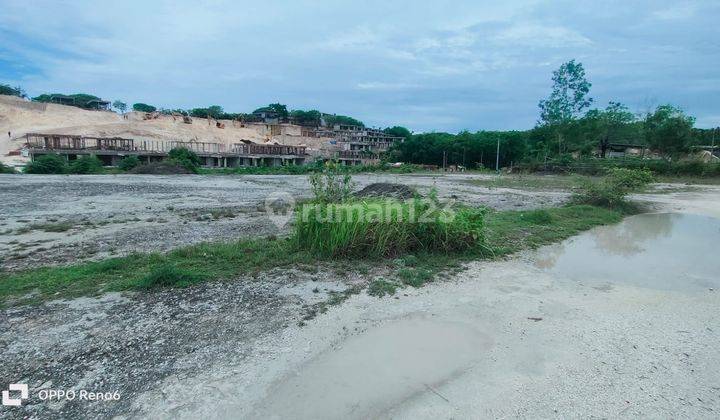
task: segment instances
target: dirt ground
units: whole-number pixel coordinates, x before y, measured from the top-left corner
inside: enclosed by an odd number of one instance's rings
[[[287,225],[279,229],[267,216],[265,198],[285,193],[297,200],[310,194],[307,176],[287,175],[211,176],[98,175],[79,176],[45,175],[0,175],[0,256],[3,268],[9,270],[126,255],[133,252],[165,251],[180,246],[206,241],[231,240],[244,237],[281,234],[287,230]],[[483,205],[498,209],[523,209],[555,205],[567,198],[567,193],[555,191],[528,191],[488,188],[467,182],[487,175],[400,175],[368,174],[353,176],[358,189],[375,182],[398,182],[414,186],[423,194],[435,187],[443,199],[453,198],[474,206]]]
[[[720,296],[707,288],[676,290],[639,286],[611,278],[601,282],[580,281],[542,268],[549,251],[545,248],[502,261],[469,263],[460,274],[420,289],[404,288],[394,297],[375,298],[362,293],[299,327],[304,307],[325,300],[332,291],[343,291],[362,279],[328,272],[281,271],[183,289],[149,293],[106,294],[100,297],[53,301],[39,306],[11,308],[0,312],[0,350],[4,356],[0,384],[28,383],[31,396],[20,408],[2,408],[1,418],[297,418],[648,417],[715,418],[720,407],[720,376],[717,371],[720,326],[714,316]],[[2,215],[9,214],[3,228],[15,230],[30,222],[18,222],[23,216],[36,223],[79,213],[95,223],[113,213],[133,212],[142,221],[105,231],[79,230],[77,243],[106,241],[128,228],[122,239],[143,250],[186,243],[184,238],[216,241],[231,226],[241,225],[239,234],[264,233],[269,224],[255,209],[266,193],[282,188],[301,196],[306,193],[304,177],[21,177],[0,178],[5,199]],[[412,184],[426,190],[435,185],[444,197],[454,195],[466,202],[504,208],[523,208],[560,203],[567,193],[480,188],[464,182],[468,176],[368,176],[357,176],[360,186],[383,180]],[[704,187],[697,191],[642,195],[660,211],[720,216],[720,187]],[[120,393],[120,401],[41,401],[37,396],[40,389],[70,389]],[[214,208],[248,209],[241,216],[214,221],[194,220],[166,207],[204,214]],[[140,232],[157,224],[143,220],[150,217],[167,218],[160,226],[187,227],[186,236],[154,241],[160,231]]]

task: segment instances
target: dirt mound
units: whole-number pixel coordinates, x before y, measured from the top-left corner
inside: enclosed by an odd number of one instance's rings
[[[374,183],[367,186],[354,194],[357,197],[386,197],[401,199],[409,199],[415,196],[416,192],[414,189],[406,185],[389,183]]]
[[[166,162],[159,162],[157,163],[151,163],[138,166],[129,171],[129,173],[136,174],[147,174],[162,175],[185,174],[190,174],[194,173],[182,166]]]

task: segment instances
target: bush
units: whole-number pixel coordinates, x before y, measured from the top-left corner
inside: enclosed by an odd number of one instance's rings
[[[610,208],[623,208],[628,206],[625,198],[628,194],[641,188],[653,181],[653,174],[648,170],[644,169],[640,170],[636,169],[616,168],[610,170],[609,174],[600,181],[596,182],[584,180],[576,190],[570,201],[576,204],[587,204]]]
[[[198,173],[201,161],[198,155],[194,152],[186,148],[173,148],[168,154],[168,158],[169,162],[176,164],[185,168],[189,171],[193,173]]]
[[[67,161],[62,156],[55,154],[50,154],[46,155],[42,155],[37,157],[25,167],[24,172],[30,174],[62,174],[66,173],[68,168]]]
[[[71,162],[69,166],[69,173],[76,174],[94,174],[99,173],[103,171],[103,165],[100,159],[93,155],[85,155]]]
[[[352,256],[357,257],[388,257],[416,251],[430,251],[449,252],[464,251],[480,245],[484,242],[484,209],[464,208],[454,210],[438,208],[432,201],[417,199],[407,201],[381,200],[348,202],[344,203],[311,203],[302,205],[297,213],[293,241],[298,248],[326,257]]]
[[[0,162],[0,174],[12,174],[16,173],[15,169]]]
[[[140,165],[140,161],[138,157],[134,155],[130,155],[132,156],[127,156],[125,157],[120,161],[118,166],[120,170],[128,171]]]
[[[148,289],[162,287],[184,287],[204,280],[204,276],[194,272],[180,269],[170,264],[164,264],[154,270],[141,280],[137,288]]]
[[[321,172],[312,173],[309,179],[315,202],[320,203],[325,203],[342,202],[348,200],[352,193],[353,183],[350,174],[341,172],[339,164],[334,162],[328,162],[325,169]]]

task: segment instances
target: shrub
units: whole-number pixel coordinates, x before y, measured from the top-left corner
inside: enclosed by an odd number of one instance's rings
[[[193,173],[198,173],[201,161],[198,155],[194,152],[186,148],[173,148],[168,154],[168,160],[172,163],[176,164],[185,168],[189,171]]]
[[[582,180],[580,185],[576,190],[570,201],[576,204],[587,204],[610,208],[626,208],[628,203],[624,200],[628,194],[641,188],[653,181],[653,177],[651,172],[645,169],[641,170],[637,169],[615,168],[610,170],[609,175],[605,176],[601,181],[597,182]]]
[[[134,155],[130,155],[125,157],[120,161],[118,166],[120,170],[128,171],[134,168],[139,165],[140,165],[140,161],[138,157]]]
[[[309,180],[315,203],[330,203],[343,202],[349,199],[352,193],[353,183],[350,174],[341,172],[339,164],[335,162],[328,162],[322,172],[311,173]]]
[[[406,201],[384,200],[360,201],[341,203],[311,203],[302,205],[296,215],[294,242],[298,248],[327,257],[354,256],[359,257],[388,257],[416,251],[433,251],[448,252],[463,251],[481,245],[484,241],[484,209],[464,208],[454,210],[438,208],[433,202],[417,199]]]
[[[67,172],[67,162],[62,156],[55,154],[49,154],[47,155],[42,155],[37,157],[25,167],[24,172],[30,174],[63,174]]]
[[[194,272],[180,269],[171,264],[164,264],[155,269],[139,282],[138,287],[142,289],[148,289],[162,287],[184,287],[204,280],[204,276]]]
[[[0,162],[0,174],[12,174],[16,173],[15,169]]]
[[[102,161],[94,155],[85,155],[71,162],[69,166],[69,173],[76,174],[93,174],[102,172],[103,168]]]

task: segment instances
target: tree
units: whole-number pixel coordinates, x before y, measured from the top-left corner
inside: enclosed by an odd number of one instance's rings
[[[599,145],[601,153],[601,157],[605,157],[607,149],[611,143],[634,143],[640,135],[639,128],[634,114],[630,112],[626,106],[617,102],[609,102],[608,106],[603,110],[595,109],[588,111],[583,119],[582,123],[587,134],[591,137],[590,141],[593,147]]]
[[[398,137],[402,137],[406,139],[410,137],[413,134],[407,128],[400,126],[393,126],[395,127],[385,128],[383,131],[387,134]]]
[[[659,106],[653,113],[646,116],[644,123],[644,127],[647,145],[665,155],[671,155],[686,151],[692,139],[692,131],[695,120],[694,118],[686,115],[682,109],[668,104]]]
[[[552,91],[549,97],[539,102],[540,114],[539,125],[550,126],[557,141],[558,153],[563,153],[563,138],[568,126],[580,116],[584,109],[588,108],[593,101],[589,94],[591,83],[587,81],[582,63],[576,63],[574,59],[562,64],[559,69],[553,72],[553,82]]]
[[[321,114],[319,111],[315,110],[306,111],[302,110],[294,110],[290,112],[290,116],[293,122],[300,125],[309,126],[319,126],[321,119]]]
[[[6,95],[15,96],[23,98],[24,98],[28,97],[24,90],[20,87],[14,87],[14,88],[6,84],[0,84],[0,95]]]
[[[120,111],[120,113],[125,113],[127,109],[127,105],[126,103],[119,100],[117,100],[112,103],[112,106],[116,109]]]
[[[133,105],[133,109],[134,111],[143,112],[148,112],[146,113],[154,112],[158,109],[157,108],[151,105],[146,104],[142,103],[136,103],[134,104]]]

